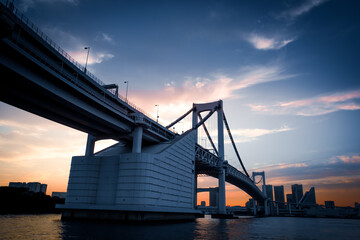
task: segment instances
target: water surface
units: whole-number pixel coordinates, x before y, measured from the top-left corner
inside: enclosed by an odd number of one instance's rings
[[[180,240],[193,239],[210,240],[245,239],[336,239],[360,239],[360,220],[356,219],[342,219],[271,217],[263,218],[220,219],[200,218],[193,222],[180,223],[144,224],[128,224],[112,222],[79,222],[75,221],[61,222],[59,214],[47,214],[43,215],[4,215],[0,216],[0,239],[89,239],[93,240],[98,239],[131,239],[138,240],[142,239],[147,240],[153,239]]]

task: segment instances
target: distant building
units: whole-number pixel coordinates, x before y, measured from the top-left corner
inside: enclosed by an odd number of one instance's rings
[[[325,201],[325,208],[335,208],[335,206],[334,201]]]
[[[206,201],[201,201],[201,206],[204,207],[206,206]]]
[[[249,201],[247,201],[245,205],[247,209],[248,208],[249,209],[254,207],[254,199],[249,199]]]
[[[65,200],[66,196],[66,192],[52,192],[52,197],[64,198]]]
[[[293,184],[295,185],[291,185],[292,193],[293,198],[296,204],[296,205],[300,203],[299,202],[303,196],[303,186],[300,184]]]
[[[270,198],[273,202],[273,192],[272,185],[265,185],[265,189],[267,198]]]
[[[286,208],[285,207],[285,199],[284,190],[284,186],[280,185],[282,186],[274,186],[274,193],[275,201],[280,202],[282,203],[277,203],[280,209]]]
[[[360,208],[360,204],[357,202],[355,202],[354,207],[359,209]]]
[[[298,206],[303,207],[310,207],[318,205],[316,203],[315,188],[313,187],[311,187],[311,189],[305,193],[305,194],[300,200],[298,204]]]
[[[46,194],[47,186],[47,184],[42,184],[38,182],[27,182],[29,183],[23,182],[9,182],[9,187],[22,188],[26,188],[30,191],[35,192],[41,192],[45,194]]]
[[[288,207],[290,205],[295,205],[296,203],[294,198],[292,194],[286,194],[287,203]]]
[[[208,188],[210,189],[209,194],[209,205],[215,207],[217,206],[219,195],[218,191],[218,187],[214,187],[216,188]]]
[[[28,188],[26,182],[9,182],[9,187],[20,188]]]
[[[47,186],[47,184],[41,184],[40,187],[40,192],[44,193],[45,194],[46,194]]]
[[[30,182],[27,184],[28,186],[29,191],[36,192],[40,192],[41,184],[40,182]]]

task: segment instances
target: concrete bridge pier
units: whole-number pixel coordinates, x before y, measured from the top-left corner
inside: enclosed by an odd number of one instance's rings
[[[90,156],[94,155],[94,151],[96,139],[95,137],[89,134],[88,133],[87,141],[86,145],[85,156]]]
[[[133,132],[133,141],[132,152],[135,153],[141,153],[142,139],[143,128],[140,126],[136,126]]]

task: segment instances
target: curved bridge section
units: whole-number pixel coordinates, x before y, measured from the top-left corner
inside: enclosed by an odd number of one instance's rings
[[[244,174],[228,163],[224,162],[222,166],[225,168],[225,181],[234,185],[238,187],[247,193],[257,201],[263,201],[267,198],[254,183],[251,179]],[[197,174],[205,174],[213,177],[218,178],[218,173],[220,166],[220,162],[219,158],[208,150],[201,147],[200,145],[196,144],[195,151],[196,166],[195,168]]]
[[[0,69],[2,77],[0,92],[0,100],[14,106],[67,126],[90,134],[99,139],[111,138],[119,141],[132,142],[131,134],[134,128],[139,125],[144,126],[143,137],[144,144],[152,144],[170,140],[176,135],[171,130],[164,127],[149,117],[139,108],[117,93],[117,84],[107,85],[97,78],[76,61],[19,11],[6,1],[0,0],[0,7]]]

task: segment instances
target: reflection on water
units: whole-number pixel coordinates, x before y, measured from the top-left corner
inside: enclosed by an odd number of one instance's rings
[[[200,218],[193,222],[180,223],[136,224],[128,224],[112,222],[78,222],[74,221],[66,222],[61,222],[59,214],[51,214],[47,215],[6,215],[0,216],[0,239],[98,239],[157,239],[183,240],[190,239],[205,240],[250,239],[360,239],[360,220],[342,219],[291,218],[279,217],[258,218],[222,219]]]

